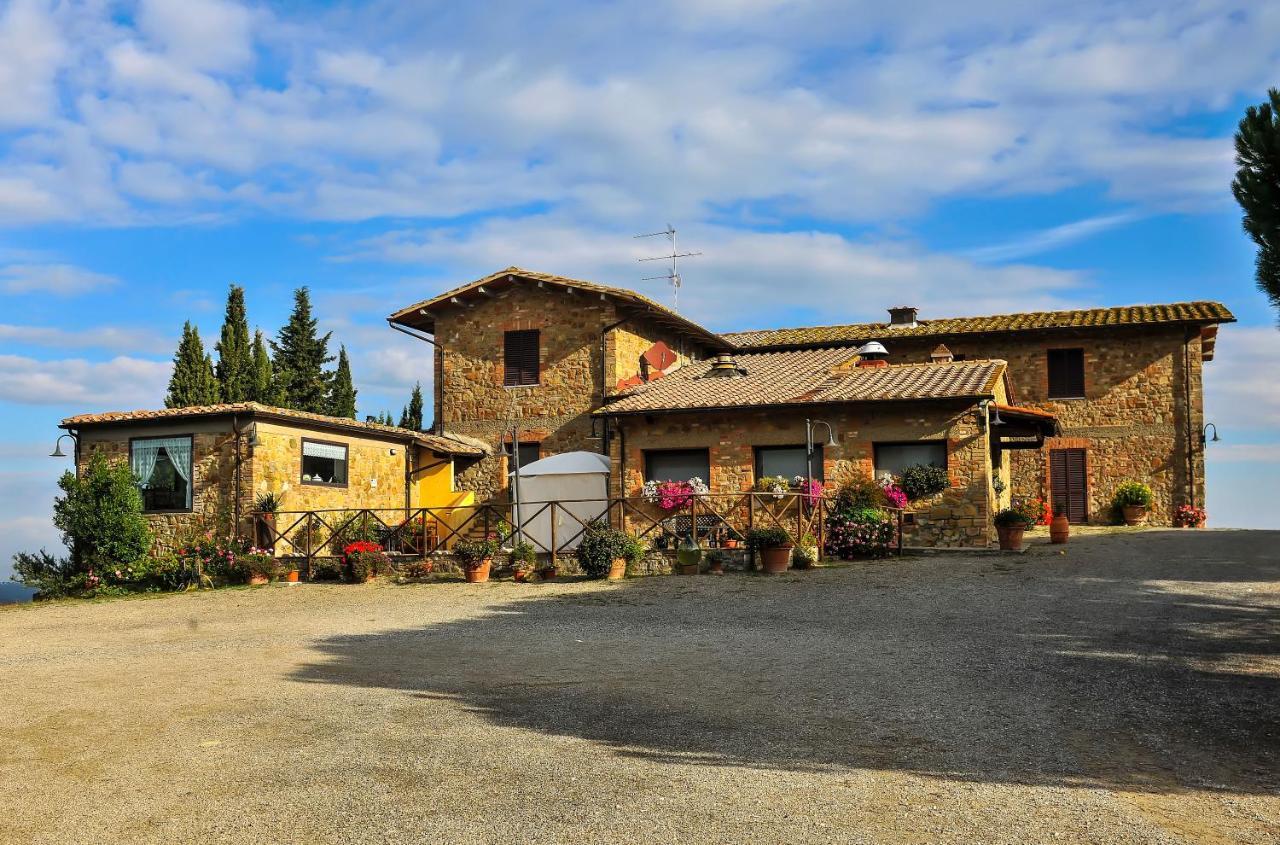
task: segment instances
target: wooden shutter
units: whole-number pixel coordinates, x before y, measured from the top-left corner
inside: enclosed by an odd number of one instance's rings
[[[504,336],[504,384],[509,386],[520,385],[535,385],[539,383],[539,331],[535,330],[507,331]]]
[[[1077,398],[1085,396],[1084,361],[1083,349],[1052,349],[1047,352],[1048,382],[1048,398]]]
[[[1088,517],[1087,494],[1086,449],[1057,449],[1050,452],[1051,505],[1054,513],[1065,513],[1071,523],[1085,523]]]

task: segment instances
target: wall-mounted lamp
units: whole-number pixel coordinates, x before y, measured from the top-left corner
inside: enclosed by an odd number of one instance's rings
[[[812,462],[814,450],[813,431],[814,427],[819,425],[825,426],[828,432],[828,446],[835,447],[839,445],[834,436],[834,431],[831,425],[825,421],[806,419],[806,482],[811,486],[813,479],[813,473]]]
[[[1209,428],[1213,428],[1213,433],[1211,442],[1220,442],[1220,438],[1214,423],[1211,422],[1206,424],[1200,433],[1200,442],[1202,447],[1211,440],[1207,437]]]
[[[69,433],[65,433],[59,436],[55,444],[55,449],[50,455],[50,457],[66,457],[66,455],[61,449],[60,444],[64,438],[71,438],[78,446],[78,440],[75,434]]]

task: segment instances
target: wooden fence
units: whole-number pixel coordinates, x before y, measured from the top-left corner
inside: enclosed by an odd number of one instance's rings
[[[631,535],[647,540],[652,548],[674,550],[678,543],[688,537],[706,548],[732,548],[744,545],[748,533],[754,528],[779,528],[797,545],[809,540],[821,550],[826,544],[826,522],[832,505],[825,497],[814,500],[800,493],[743,493],[695,495],[676,509],[663,509],[638,497],[526,502],[520,503],[520,525],[549,524],[549,532],[520,532],[539,554],[563,554],[575,547],[590,522],[600,518]],[[509,503],[487,503],[470,506],[336,510],[282,511],[273,514],[253,513],[257,546],[274,548],[279,556],[305,560],[309,570],[314,559],[340,556],[345,545],[358,540],[376,542],[393,555],[421,558],[449,550],[462,538],[478,538],[496,535],[502,529],[514,532],[515,506]],[[897,512],[897,551],[902,546],[902,513]],[[594,518],[581,516],[584,510],[597,514]]]

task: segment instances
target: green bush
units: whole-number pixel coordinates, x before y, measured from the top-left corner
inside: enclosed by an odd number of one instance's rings
[[[627,557],[629,539],[624,532],[614,529],[602,522],[595,522],[586,529],[576,552],[577,561],[589,577],[600,578],[608,576],[613,560]]]
[[[1122,484],[1118,487],[1114,496],[1113,503],[1117,508],[1130,507],[1150,507],[1154,499],[1153,492],[1149,486],[1140,482],[1130,481]]]
[[[346,556],[346,573],[350,581],[354,583],[362,583],[372,577],[384,576],[392,573],[392,567],[390,559],[385,552],[378,550],[369,550],[351,553]]]
[[[908,467],[903,470],[899,486],[912,502],[927,498],[949,489],[950,481],[946,469],[930,465],[921,464]]]
[[[754,528],[747,533],[746,540],[747,547],[755,552],[762,549],[781,548],[794,545],[789,536],[783,529],[776,527],[770,528]]]
[[[464,569],[476,569],[487,559],[492,559],[498,548],[498,543],[496,539],[484,539],[480,540],[462,539],[455,544],[453,551]]]
[[[537,561],[537,555],[535,547],[527,541],[521,540],[514,545],[509,557],[510,566],[514,569],[529,571],[535,568]]]
[[[385,530],[380,522],[370,514],[366,515],[358,511],[344,511],[325,520],[336,528],[329,538],[328,545],[332,554],[341,555],[345,547],[353,543],[360,542],[380,543]]]
[[[244,553],[235,557],[230,569],[233,577],[241,583],[247,582],[252,575],[264,576],[270,580],[274,580],[280,576],[282,568],[278,561],[271,554],[263,553]]]
[[[828,556],[843,559],[887,556],[894,545],[896,538],[895,522],[887,512],[876,508],[862,508],[840,510],[830,515],[827,521],[826,552]]]
[[[887,505],[887,499],[882,485],[869,476],[864,475],[849,480],[842,484],[837,491],[833,504],[833,509],[837,511],[850,512],[861,510],[867,508],[879,508]]]
[[[101,453],[93,453],[81,477],[67,471],[57,483],[65,495],[55,498],[53,523],[59,529],[68,548],[73,569],[78,573],[90,573],[96,570],[111,570],[144,558],[152,544],[153,537],[143,513],[143,504],[134,476],[127,465],[109,463]]]
[[[59,558],[43,549],[36,553],[18,552],[13,558],[14,580],[36,590],[35,599],[39,600],[65,597],[77,588],[76,579],[77,573],[70,559],[66,557]]]
[[[1023,502],[1015,503],[1009,507],[997,511],[993,518],[994,524],[998,527],[1020,527],[1025,528],[1033,526],[1039,517],[1035,509],[1031,504]]]

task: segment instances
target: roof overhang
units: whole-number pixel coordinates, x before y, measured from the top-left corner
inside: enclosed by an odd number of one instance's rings
[[[902,397],[839,399],[824,399],[807,402],[773,402],[767,403],[688,407],[654,408],[617,411],[611,411],[607,405],[592,412],[594,416],[617,417],[640,417],[654,415],[692,413],[747,412],[758,410],[810,410],[816,407],[838,407],[856,405],[881,405],[897,403],[917,404],[926,402],[941,403],[952,403],[969,407],[985,399],[991,399],[991,394],[918,397]]]
[[[733,344],[720,335],[639,294],[628,290],[511,267],[397,311],[387,318],[389,323],[434,335],[436,331],[436,317],[448,311],[470,308],[518,284],[532,284],[539,288],[559,290],[565,296],[567,306],[593,299],[610,302],[621,311],[632,316],[639,316],[680,334],[690,337],[710,349],[729,350],[734,348]]]
[[[990,427],[994,445],[1002,450],[1039,449],[1043,447],[1045,438],[1059,435],[1061,431],[1059,422],[1054,414],[1037,409],[992,402],[989,408],[990,415],[993,419]]]

